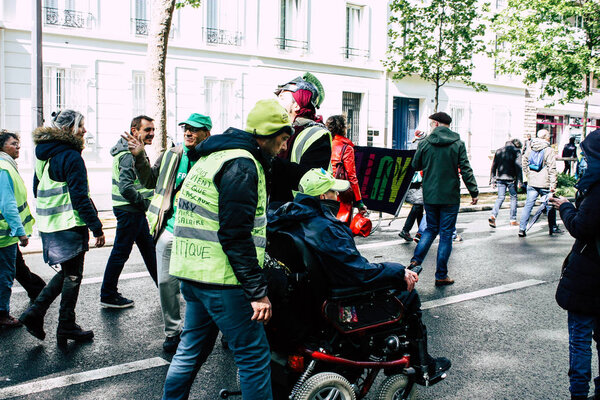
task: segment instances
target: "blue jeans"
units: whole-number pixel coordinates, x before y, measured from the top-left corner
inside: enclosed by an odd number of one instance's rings
[[[504,201],[507,189],[510,195],[510,221],[517,221],[517,191],[516,186],[514,181],[497,180],[498,197],[493,208],[491,215],[497,217],[499,211]]]
[[[219,330],[223,335],[233,353],[235,362],[239,370],[241,388],[244,400],[272,400],[270,361],[270,351],[263,325],[251,319],[253,311],[241,288],[225,289],[209,289],[190,282],[181,281],[181,292],[186,302],[186,310],[180,344],[168,370],[164,388],[163,400],[180,399],[187,399],[196,375],[212,350]]]
[[[0,315],[3,314],[8,315],[10,310],[10,300],[15,274],[16,257],[17,253],[17,243],[0,248]]]
[[[525,205],[522,212],[522,217],[520,223],[519,229],[525,231],[533,208],[538,197],[538,196],[542,197],[550,193],[550,189],[537,188],[527,185],[527,196]],[[547,210],[549,218],[549,222],[550,224],[551,211],[555,209],[548,203]],[[555,216],[555,210],[554,213]]]
[[[589,391],[589,386],[592,371],[591,367],[592,355],[591,344],[593,338],[596,343],[596,350],[600,356],[600,316],[592,316],[574,313],[569,311],[568,316],[569,344],[569,368],[570,392],[572,396],[587,396]],[[594,379],[595,387],[595,394],[596,398],[600,397],[600,376]]]
[[[426,218],[422,218],[420,223],[419,224],[417,233],[422,235],[425,230],[427,227],[427,222]],[[457,236],[457,230],[455,226],[452,236],[452,239],[455,239]]]
[[[117,286],[120,275],[135,243],[139,250],[145,263],[147,269],[155,284],[157,284],[157,263],[156,258],[155,245],[151,235],[150,236],[148,222],[144,213],[136,213],[124,211],[114,208],[113,211],[117,219],[117,224],[115,238],[113,247],[107,263],[101,288],[101,299],[105,300],[117,295],[118,291]]]
[[[439,205],[425,204],[427,226],[415,250],[412,260],[421,265],[428,252],[431,245],[439,233],[440,238],[438,249],[436,270],[435,277],[437,281],[448,277],[448,269],[447,265],[452,249],[452,240],[457,218],[459,208],[459,204]]]

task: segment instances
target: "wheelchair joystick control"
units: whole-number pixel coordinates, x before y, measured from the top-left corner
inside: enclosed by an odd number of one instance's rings
[[[400,340],[397,335],[391,335],[385,339],[385,344],[389,352],[395,352],[399,350],[401,345]]]

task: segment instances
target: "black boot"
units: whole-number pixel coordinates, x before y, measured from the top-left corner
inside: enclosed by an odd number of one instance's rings
[[[29,333],[40,340],[44,340],[46,335],[43,329],[44,317],[43,315],[35,311],[34,307],[30,307],[20,316],[19,320],[26,328]]]
[[[69,324],[59,324],[57,331],[57,343],[59,347],[65,347],[68,340],[73,340],[77,342],[87,342],[93,340],[94,334],[92,330],[83,330],[80,326],[75,323],[71,323]]]

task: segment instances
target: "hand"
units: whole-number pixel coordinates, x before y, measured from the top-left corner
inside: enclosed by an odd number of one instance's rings
[[[103,234],[104,235],[94,238],[96,239],[95,246],[97,248],[103,247],[105,244],[105,235]]]
[[[19,237],[20,245],[21,247],[25,247],[27,246],[29,242],[29,238],[25,235]]]
[[[418,274],[408,269],[405,269],[405,274],[404,279],[407,285],[407,289],[408,291],[412,291],[413,290],[415,285],[418,281],[419,279]]]
[[[361,205],[363,206],[358,208],[359,213],[363,215],[368,213],[368,210],[366,206],[365,205]]]
[[[568,199],[565,197],[560,196],[558,197],[553,197],[553,196],[549,198],[549,202],[551,203],[554,208],[559,209],[561,205],[568,202]]]
[[[472,205],[476,205],[478,202],[478,197],[473,197],[471,202],[469,203]]]
[[[134,157],[136,157],[144,152],[144,143],[129,133],[128,132],[124,132],[121,136],[123,139],[127,140],[128,144],[128,148]]]
[[[257,322],[261,322],[265,324],[271,319],[272,315],[272,307],[270,302],[267,296],[265,296],[257,300],[250,302],[254,312],[251,320],[256,320]]]

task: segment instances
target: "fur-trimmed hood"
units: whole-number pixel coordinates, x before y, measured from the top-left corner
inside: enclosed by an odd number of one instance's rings
[[[51,127],[41,127],[34,130],[33,134],[33,141],[36,146],[35,152],[38,159],[42,160],[46,160],[61,152],[68,150],[74,150],[80,153],[84,147],[84,141],[74,135],[63,130]]]

